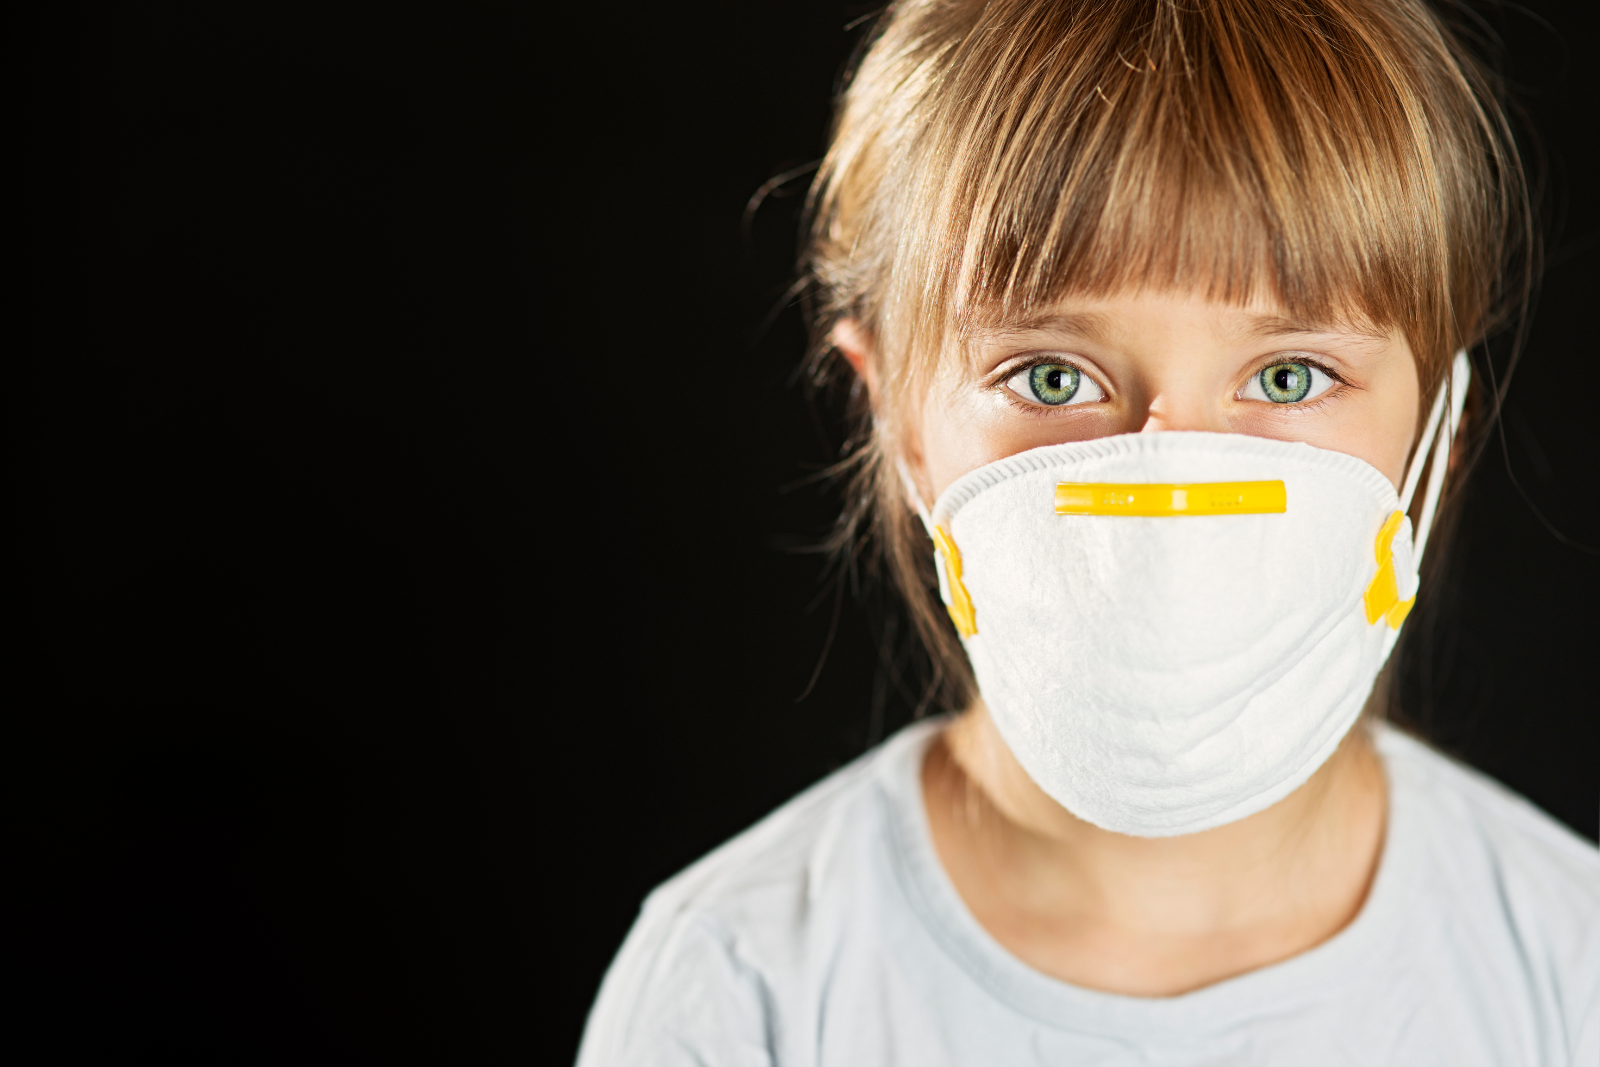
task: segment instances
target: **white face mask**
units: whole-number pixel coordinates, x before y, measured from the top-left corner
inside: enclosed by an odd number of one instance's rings
[[[1354,457],[1301,444],[1230,434],[1175,432],[1124,435],[1030,450],[982,467],[949,486],[925,520],[936,543],[942,595],[964,640],[983,697],[1005,742],[1038,786],[1073,813],[1105,829],[1140,836],[1168,836],[1206,830],[1261,811],[1296,789],[1330,756],[1358,716],[1416,595],[1417,571],[1466,391],[1469,362],[1456,356],[1447,419],[1442,388],[1401,495],[1377,469]],[[1406,512],[1434,437],[1438,439],[1415,547]]]

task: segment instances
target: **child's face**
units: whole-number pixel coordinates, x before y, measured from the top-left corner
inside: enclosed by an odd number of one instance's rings
[[[1306,443],[1360,457],[1399,485],[1416,428],[1420,384],[1409,343],[1398,333],[1365,332],[1357,325],[1292,322],[1278,305],[1260,300],[1242,307],[1183,294],[1146,291],[1105,299],[1070,299],[1040,317],[975,334],[964,355],[946,368],[909,420],[908,462],[928,503],[962,475],[998,459],[1038,446],[1123,433],[1181,430],[1232,432]]]

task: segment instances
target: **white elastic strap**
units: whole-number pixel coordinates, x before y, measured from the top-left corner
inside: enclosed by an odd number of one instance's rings
[[[1451,437],[1457,432],[1467,396],[1467,388],[1471,375],[1471,365],[1465,351],[1460,351],[1454,358],[1452,371],[1451,420]]]
[[[1443,415],[1447,390],[1441,389],[1436,397],[1401,492],[1399,510],[1407,513],[1419,482],[1427,454],[1433,444],[1435,435]]]
[[[906,488],[911,503],[929,536],[932,536],[934,527],[930,515],[921,498],[919,489],[910,474],[908,467],[903,459],[896,459],[897,469]]]
[[[1450,404],[1450,417],[1444,431],[1439,433],[1414,544],[1414,559],[1419,566],[1432,526],[1447,470],[1451,446],[1460,421],[1471,373],[1470,363],[1465,352],[1458,352],[1454,358],[1448,389]],[[1430,427],[1438,426],[1445,396],[1442,390],[1430,419]],[[1419,448],[1414,464],[1420,474],[1424,448]],[[1402,511],[1409,505],[1409,497],[1402,500]],[[1407,477],[1408,488],[1414,489],[1413,478]]]

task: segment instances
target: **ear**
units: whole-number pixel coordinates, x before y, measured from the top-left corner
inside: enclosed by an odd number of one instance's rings
[[[870,333],[857,319],[844,318],[836,324],[829,338],[865,384],[875,411],[879,400],[875,343]],[[898,454],[903,462],[902,471],[909,480],[907,487],[907,500],[913,511],[922,512],[925,507],[924,500],[934,499],[927,484],[919,445],[912,427],[909,436],[887,446],[892,454]]]
[[[866,385],[871,396],[876,401],[877,391],[875,351],[872,337],[859,321],[852,318],[845,318],[838,321],[831,332],[830,339],[835,348],[839,351]]]

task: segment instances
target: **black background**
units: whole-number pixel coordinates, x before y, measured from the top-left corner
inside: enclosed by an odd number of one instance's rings
[[[39,70],[22,103],[42,136],[14,165],[32,192],[14,204],[13,233],[36,221],[11,307],[26,326],[11,397],[19,537],[13,719],[30,727],[11,749],[25,868],[41,891],[17,929],[39,952],[30,988],[51,1047],[208,1062],[567,1062],[602,973],[647,890],[907,720],[916,696],[882,684],[871,600],[836,599],[812,553],[838,502],[826,485],[801,483],[835,457],[838,421],[791,383],[805,340],[799,311],[784,304],[803,183],[779,190],[741,231],[744,204],[765,179],[820,155],[835,81],[870,9],[824,2],[543,10],[380,5],[136,7],[62,15],[35,30]],[[1574,540],[1600,545],[1594,305],[1600,286],[1593,5],[1541,1],[1486,11],[1540,154],[1549,267],[1504,432],[1472,481],[1449,587],[1434,591],[1436,624],[1406,672],[1406,706],[1438,739],[1593,840],[1597,831],[1597,558],[1560,544],[1532,509]]]

